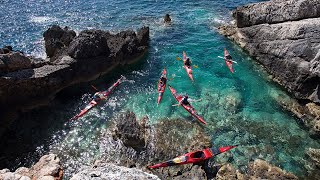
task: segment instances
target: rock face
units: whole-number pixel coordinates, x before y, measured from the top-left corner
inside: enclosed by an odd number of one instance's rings
[[[42,157],[41,158],[35,165],[28,169],[29,168],[22,167],[18,168],[15,172],[11,172],[7,169],[0,170],[0,179],[9,180],[22,180],[41,179],[45,179],[62,180],[63,176],[63,172],[62,167],[61,167],[59,158],[55,155],[54,154],[50,154]]]
[[[263,64],[270,73],[274,75],[275,79],[289,91],[293,93],[298,99],[307,99],[316,102],[320,102],[319,97],[320,93],[317,88],[320,83],[320,71],[319,60],[320,56],[318,47],[320,43],[319,33],[320,21],[320,0],[315,0],[311,1],[305,0],[299,0],[281,1],[276,0],[272,1],[264,2],[249,5],[237,8],[232,14],[236,19],[236,25],[228,25],[219,28],[219,31],[238,43],[262,64]]]
[[[280,169],[280,168],[273,166],[269,164],[265,161],[258,159],[256,159],[256,160],[250,163],[249,164],[248,171],[246,174],[242,174],[231,165],[227,164],[221,167],[218,172],[216,178],[218,180],[230,179],[234,180],[239,179],[271,179],[292,180],[297,179],[299,178],[290,173],[287,173]]]
[[[104,180],[125,179],[149,180],[160,180],[157,176],[144,172],[135,168],[129,168],[108,163],[97,163],[94,167],[86,169],[80,172],[73,176],[70,180],[80,180],[89,179]]]
[[[147,49],[149,40],[149,27],[143,27],[136,32],[129,30],[115,34],[110,34],[109,32],[98,30],[85,30],[76,36],[75,32],[66,27],[63,29],[58,26],[53,26],[43,33],[45,41],[47,56],[51,58],[44,60],[26,56],[19,52],[11,51],[12,47],[6,47],[0,50],[0,67],[0,108],[6,113],[6,108],[11,110],[13,106],[18,109],[23,108],[33,108],[35,104],[46,104],[58,92],[64,88],[77,83],[92,80],[118,66],[134,62],[137,58],[143,56]]]
[[[243,48],[260,63],[273,75],[273,79],[284,87],[297,98],[305,102],[309,102],[320,103],[319,97],[320,92],[318,87],[320,83],[320,53],[319,49],[320,41],[320,0],[294,0],[284,1],[274,0],[270,1],[252,4],[237,8],[233,13],[236,23],[222,26],[218,28],[219,32],[238,43]],[[315,127],[312,131],[319,135],[315,125],[317,117],[310,112],[308,112],[312,119],[312,128]]]

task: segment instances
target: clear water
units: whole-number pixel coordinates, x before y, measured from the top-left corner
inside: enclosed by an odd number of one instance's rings
[[[135,29],[143,25],[150,26],[151,34],[151,43],[149,52],[142,62],[104,77],[94,82],[99,88],[104,89],[115,81],[121,74],[125,74],[130,81],[124,83],[117,89],[108,102],[95,108],[77,122],[70,126],[64,123],[84,106],[90,99],[93,92],[87,88],[67,99],[57,100],[54,111],[50,108],[33,112],[26,118],[45,122],[34,136],[38,139],[31,142],[37,146],[36,151],[25,151],[15,158],[17,166],[28,165],[38,160],[38,156],[50,152],[59,153],[64,162],[67,176],[81,166],[90,164],[101,155],[99,138],[101,130],[105,129],[112,117],[120,111],[128,109],[136,113],[139,118],[148,115],[152,124],[163,118],[182,117],[189,121],[196,121],[182,108],[172,107],[176,102],[167,88],[160,106],[156,106],[156,84],[163,68],[166,67],[170,78],[169,84],[173,86],[178,92],[187,93],[194,99],[203,99],[193,105],[209,124],[205,129],[212,139],[213,144],[220,146],[232,144],[242,145],[232,152],[233,156],[232,163],[240,168],[244,168],[248,161],[257,158],[261,158],[300,176],[305,176],[306,170],[304,150],[309,147],[320,148],[319,142],[308,137],[308,133],[297,125],[296,120],[291,114],[283,110],[276,102],[277,96],[283,96],[290,99],[283,91],[272,82],[268,81],[267,76],[258,65],[253,62],[239,47],[217,33],[215,27],[219,24],[230,20],[230,11],[237,6],[258,1],[250,0],[235,1],[231,0],[213,1],[203,0],[195,2],[190,0],[166,1],[143,0],[143,1],[130,0],[105,1],[101,0],[89,1],[76,0],[64,1],[9,1],[5,0],[0,2],[0,15],[4,20],[0,22],[0,45],[11,45],[16,49],[22,50],[32,55],[40,57],[45,56],[42,34],[51,24],[58,24],[62,26],[69,26],[77,31],[95,28],[108,30],[115,32],[129,28]],[[194,68],[195,83],[191,82],[182,66],[182,62],[175,59],[185,50],[198,68]],[[225,46],[238,63],[234,65],[235,74],[230,73],[223,60],[217,57],[223,55],[223,50]],[[173,21],[171,26],[162,25],[161,18],[167,13],[171,14]],[[24,128],[23,119],[13,124],[20,128]],[[13,145],[2,149],[14,149]]]

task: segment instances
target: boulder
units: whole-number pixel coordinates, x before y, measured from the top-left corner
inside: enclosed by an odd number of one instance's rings
[[[72,40],[68,49],[68,55],[73,58],[76,59],[83,59],[101,56],[105,56],[108,57],[110,53],[110,51],[107,43],[106,32],[99,30],[85,30],[87,31],[82,31],[77,37]]]
[[[62,180],[63,176],[63,172],[62,167],[60,164],[60,160],[57,156],[53,154],[49,154],[42,157],[41,158],[35,165],[28,169],[29,168],[22,167],[18,168],[15,172],[11,172],[7,169],[0,170],[0,179],[9,180],[29,180],[33,179],[50,180]]]
[[[148,180],[161,180],[155,175],[147,173],[135,168],[129,168],[121,166],[118,166],[114,164],[106,163],[99,163],[92,167],[85,169],[74,175],[73,176],[70,180],[82,180],[87,179],[104,180],[125,179]]]
[[[166,14],[163,19],[164,19],[164,23],[171,23],[171,19],[169,14]]]
[[[6,72],[10,72],[23,69],[27,69],[32,67],[31,59],[22,54],[18,52],[11,52],[9,53],[0,55],[0,73]]]
[[[75,31],[71,30],[67,27],[66,26],[63,30],[60,26],[54,25],[53,26],[43,33],[43,35],[45,42],[45,46],[46,52],[48,57],[52,57],[61,49],[65,47],[68,47],[70,43],[76,35]]]

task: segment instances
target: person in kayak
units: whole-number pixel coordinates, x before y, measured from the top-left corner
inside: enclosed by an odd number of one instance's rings
[[[94,100],[97,101],[98,101],[105,98],[102,92],[96,92],[93,97]]]
[[[192,62],[191,61],[189,57],[184,61],[184,65],[187,65],[185,66],[190,67]]]
[[[167,78],[163,76],[161,76],[160,81],[161,88],[163,86],[164,86],[167,80]]]
[[[195,100],[192,99],[188,97],[187,93],[186,95],[183,96],[183,97],[178,104],[172,105],[173,106],[179,106],[183,104],[184,105],[190,105],[191,106],[190,102],[196,102],[201,101],[201,99]]]

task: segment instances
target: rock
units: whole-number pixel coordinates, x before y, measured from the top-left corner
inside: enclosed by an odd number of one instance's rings
[[[85,30],[87,31],[82,31],[77,37],[72,40],[68,49],[68,53],[72,58],[79,59],[83,59],[100,56],[104,56],[108,57],[110,53],[110,51],[107,42],[106,33],[102,31],[98,30]]]
[[[120,139],[121,139],[125,146],[135,148],[133,149],[139,150],[145,147],[145,142],[144,135],[142,129],[136,120],[135,114],[131,112],[125,114],[121,114],[117,121],[116,129],[114,131],[115,136]],[[130,126],[127,125],[129,124]]]
[[[81,171],[73,176],[70,180],[80,180],[89,179],[104,180],[125,179],[147,180],[160,180],[157,176],[150,174],[147,173],[135,168],[129,168],[108,163],[102,163],[98,165],[97,165],[93,168],[89,168]]]
[[[275,1],[257,3],[237,8],[234,13],[237,21],[237,27],[232,25],[227,25],[219,28],[219,32],[224,34],[229,38],[235,41],[259,62],[265,66],[268,71],[274,76],[274,80],[283,86],[297,98],[302,99],[319,102],[318,96],[320,93],[318,89],[320,82],[320,68],[319,64],[320,56],[318,52],[318,48],[320,41],[318,30],[320,26],[320,20],[319,16],[320,10],[319,0],[310,1],[304,0]],[[313,19],[306,19],[313,17]],[[293,19],[290,19],[291,15]]]
[[[320,170],[320,149],[309,148],[306,152],[306,153],[309,157]]]
[[[319,0],[290,0],[286,1],[278,0],[268,1],[264,2],[251,4],[239,7],[233,12],[233,16],[236,20],[237,27],[241,28],[243,27],[247,27],[259,24],[272,24],[284,22],[289,21],[294,21],[302,19],[311,18],[315,18],[320,16],[320,5]]]
[[[35,165],[28,169],[29,168],[22,167],[18,168],[15,172],[11,172],[7,169],[1,170],[0,173],[0,179],[9,180],[29,180],[33,179],[50,180],[62,180],[63,172],[62,167],[61,167],[59,158],[55,155],[53,154],[49,154],[51,155],[46,155],[41,158]]]
[[[163,19],[164,19],[164,23],[171,23],[171,19],[169,14],[166,14]]]
[[[46,52],[48,57],[53,57],[58,51],[64,47],[70,46],[69,45],[72,40],[76,35],[76,33],[72,30],[71,30],[67,27],[66,27],[63,29],[60,27],[56,25],[51,26],[48,30],[44,32],[43,36],[45,41],[45,46]]]
[[[1,55],[0,56],[0,63],[2,60],[2,63],[0,65],[0,73],[3,72],[10,72],[18,70],[31,68],[32,64],[30,59],[22,54],[18,52],[11,52],[13,53],[9,53]]]
[[[296,176],[290,173],[285,172],[279,168],[271,165],[269,164],[265,161],[258,159],[257,159],[252,162],[249,163],[248,171],[246,174],[242,174],[237,170],[236,170],[229,164],[222,166],[218,172],[216,177],[220,180],[225,179],[279,179],[283,180],[290,179],[298,179]]]
[[[145,47],[148,46],[149,42],[149,27],[143,27],[139,29],[138,28],[137,35],[138,41],[140,45]]]

